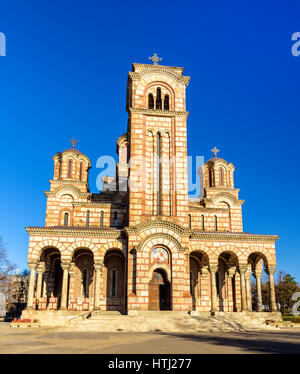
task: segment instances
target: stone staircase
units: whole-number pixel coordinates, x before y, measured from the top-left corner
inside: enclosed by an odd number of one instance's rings
[[[278,328],[266,324],[265,321],[270,318],[269,313],[224,313],[220,312],[213,316],[208,313],[199,313],[199,315],[193,316],[186,312],[166,311],[149,311],[139,312],[134,315],[122,315],[117,312],[92,312],[86,315],[76,317],[68,321],[68,326],[62,328],[73,331],[85,331],[118,332],[122,331],[131,332],[181,332],[186,333],[207,331],[215,332],[238,331],[273,330]],[[271,317],[274,319],[274,313]]]

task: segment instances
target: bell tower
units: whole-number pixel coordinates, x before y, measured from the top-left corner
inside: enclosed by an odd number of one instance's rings
[[[186,213],[188,202],[187,151],[187,131],[186,124],[188,113],[186,109],[186,90],[190,77],[183,76],[183,68],[157,65],[159,57],[155,55],[151,59],[155,65],[134,63],[128,76],[127,95],[128,128],[127,132],[129,148],[129,225],[133,226],[152,217],[156,217],[173,220],[184,226],[188,225]]]

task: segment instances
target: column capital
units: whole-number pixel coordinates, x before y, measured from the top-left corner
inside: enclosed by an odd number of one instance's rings
[[[247,265],[240,265],[239,267],[239,271],[244,274],[245,274],[248,268]]]
[[[43,274],[44,273],[46,269],[45,262],[40,262],[37,267],[37,269],[36,269],[39,274]]]
[[[103,263],[94,263],[94,269],[97,271],[103,272]]]
[[[262,276],[263,272],[262,270],[255,270],[257,271],[253,271],[253,275],[256,279],[259,278],[259,280]]]
[[[218,269],[218,264],[210,264],[209,267],[209,269],[211,273],[216,273]]]
[[[36,270],[37,266],[37,262],[33,261],[29,261],[31,262],[28,262],[28,266],[30,269],[31,270]]]
[[[234,275],[236,271],[236,266],[232,266],[228,268],[228,274],[229,278],[233,278]]]
[[[69,270],[71,265],[71,263],[61,263],[61,266],[64,271],[67,270]]]
[[[269,274],[270,275],[274,275],[274,274],[276,271],[276,267],[274,266],[268,266],[267,270]]]

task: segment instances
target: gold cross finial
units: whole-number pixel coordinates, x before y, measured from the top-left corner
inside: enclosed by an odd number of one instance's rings
[[[211,152],[215,153],[214,154],[214,157],[217,157],[217,153],[221,150],[218,150],[215,146],[212,150],[211,148]]]
[[[150,58],[148,59],[152,61],[154,65],[157,65],[158,62],[163,60],[161,59],[163,58],[158,57],[158,56],[155,52],[154,55],[152,57],[148,57]]]
[[[78,144],[78,142],[75,138],[71,138],[73,139],[69,141],[72,145],[72,149],[74,149],[77,142]]]

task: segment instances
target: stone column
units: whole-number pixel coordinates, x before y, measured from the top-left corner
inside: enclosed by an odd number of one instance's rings
[[[246,291],[247,305],[247,309],[250,311],[252,311],[252,304],[251,291],[251,287],[250,283],[251,279],[251,270],[249,273],[249,269],[248,269],[245,274],[245,279]]]
[[[235,266],[231,266],[228,270],[228,311],[234,311],[234,307],[233,302],[234,304],[233,295],[232,279],[234,275],[235,274],[236,268]]]
[[[99,310],[100,308],[100,297],[101,279],[101,273],[103,270],[103,265],[98,263],[96,263],[94,264],[95,274],[95,282],[94,301],[94,310]]]
[[[247,311],[247,302],[246,295],[245,278],[245,274],[247,270],[247,266],[240,266],[240,273],[241,287],[241,291],[242,307],[242,311]]]
[[[37,279],[36,296],[36,297],[38,301],[40,297],[41,299],[42,293],[42,287],[43,275],[45,271],[45,264],[46,263],[42,262],[38,265],[37,271],[38,275]]]
[[[61,266],[63,270],[62,292],[61,295],[61,302],[60,309],[63,310],[67,309],[67,305],[68,289],[68,281],[69,273],[70,263],[61,263]]]
[[[275,293],[274,276],[274,274],[276,270],[275,266],[270,266],[268,267],[269,279],[270,294],[271,304],[271,310],[272,312],[276,312],[277,310]]]
[[[216,274],[218,267],[217,263],[212,265],[210,265],[211,281],[211,313],[213,314],[216,312],[217,308],[217,302],[216,297],[217,299],[216,281]]]
[[[28,292],[27,307],[26,309],[28,310],[32,310],[33,308],[34,287],[35,285],[35,277],[36,263],[32,262],[27,264],[30,269],[30,273],[29,286]]]
[[[256,279],[257,297],[257,311],[260,312],[262,311],[262,296],[261,285],[261,281],[262,271],[260,271],[256,270],[254,275]]]

